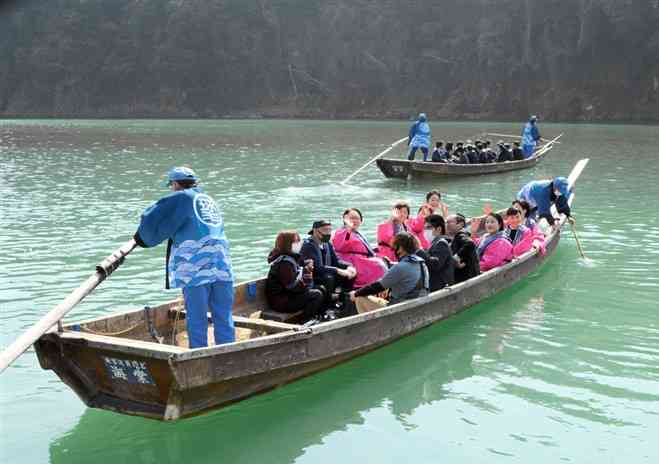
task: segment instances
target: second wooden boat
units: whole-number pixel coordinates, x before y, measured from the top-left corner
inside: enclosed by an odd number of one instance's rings
[[[539,163],[553,147],[561,135],[554,139],[539,147],[532,157],[524,160],[489,163],[465,164],[413,161],[389,158],[381,158],[376,160],[377,166],[386,177],[391,178],[407,179],[412,177],[457,176],[470,176],[492,174],[530,168]]]

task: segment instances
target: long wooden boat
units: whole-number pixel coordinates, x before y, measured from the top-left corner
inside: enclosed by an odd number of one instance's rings
[[[555,143],[561,135],[539,147],[532,157],[524,160],[490,163],[468,164],[443,163],[405,160],[389,158],[381,158],[376,160],[377,166],[387,178],[394,178],[407,179],[413,177],[454,176],[466,176],[494,174],[533,167],[541,161],[553,147]]]
[[[560,240],[560,227],[547,236],[545,256],[532,250],[502,267],[491,270],[465,282],[437,291],[425,296],[373,311],[307,327],[261,319],[258,312],[266,307],[263,278],[236,285],[236,301],[234,309],[234,322],[243,339],[233,343],[192,350],[177,346],[173,330],[185,331],[185,314],[180,298],[156,307],[134,310],[63,326],[44,335],[34,344],[41,368],[53,370],[90,407],[163,420],[177,420],[230,404],[325,369],[411,334],[422,328],[456,314],[512,285],[536,269],[553,254]],[[581,160],[570,174],[570,186],[574,184],[588,160]]]

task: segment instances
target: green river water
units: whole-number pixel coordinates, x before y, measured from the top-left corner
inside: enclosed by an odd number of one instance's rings
[[[142,210],[166,192],[161,180],[171,165],[189,164],[201,175],[203,187],[222,205],[236,273],[240,281],[265,274],[266,256],[278,229],[295,228],[304,233],[315,218],[329,218],[338,223],[340,212],[347,206],[358,206],[365,214],[364,232],[373,240],[375,225],[385,219],[394,199],[408,199],[417,208],[427,190],[440,188],[451,210],[477,215],[485,202],[503,208],[526,180],[567,174],[579,158],[592,158],[578,183],[574,209],[581,240],[591,262],[580,261],[570,230],[565,228],[557,253],[526,280],[455,317],[348,363],[229,407],[177,423],[164,423],[87,408],[51,371],[42,371],[31,349],[0,376],[0,463],[333,463],[340,462],[491,463],[658,463],[659,451],[659,128],[648,126],[540,124],[547,136],[565,132],[562,142],[534,169],[490,176],[450,180],[388,181],[371,165],[346,188],[337,183],[408,130],[405,122],[311,121],[4,121],[0,123],[0,345],[6,346],[85,279],[96,263],[133,234]],[[167,301],[179,293],[163,289],[164,246],[134,252],[123,266],[66,318],[76,320]],[[431,122],[434,139],[470,139],[483,132],[518,133],[520,124]]]

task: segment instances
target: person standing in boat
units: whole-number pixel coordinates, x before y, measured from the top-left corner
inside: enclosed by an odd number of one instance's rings
[[[447,234],[450,239],[451,250],[455,263],[454,279],[456,284],[467,280],[480,274],[479,260],[476,251],[476,246],[464,229],[466,225],[466,218],[461,214],[453,214],[446,219],[446,230]]]
[[[411,161],[415,159],[415,154],[418,149],[421,149],[424,157],[424,161],[428,161],[429,150],[431,139],[431,131],[425,113],[420,113],[417,120],[410,128],[408,138],[409,151],[408,158]]]
[[[541,136],[538,129],[537,124],[537,116],[534,115],[530,117],[529,121],[525,125],[522,132],[521,136],[522,148],[524,158],[530,158],[533,154],[537,143],[541,140]]]
[[[211,311],[214,329],[215,344],[235,342],[235,335],[232,313],[234,297],[233,283],[234,279],[229,250],[229,243],[225,235],[222,215],[215,201],[198,187],[198,178],[192,169],[185,167],[175,167],[168,172],[168,184],[172,192],[159,200],[143,212],[138,230],[133,237],[140,247],[153,247],[168,239],[166,266],[166,288],[181,288],[185,303],[187,328],[190,348],[208,347],[208,323],[207,310]]]
[[[555,219],[551,211],[551,206],[555,205],[558,213],[566,215],[572,224],[574,220],[571,216],[571,210],[568,201],[570,193],[568,181],[565,177],[560,176],[550,180],[532,181],[526,184],[517,194],[517,199],[526,201],[532,209],[531,210],[538,219],[545,218],[550,225],[554,225]]]

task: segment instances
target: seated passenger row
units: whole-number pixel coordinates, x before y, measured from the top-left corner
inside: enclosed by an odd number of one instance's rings
[[[342,226],[334,232],[328,220],[315,221],[304,240],[293,230],[279,232],[268,260],[270,267],[266,283],[266,298],[273,310],[286,313],[302,312],[305,320],[320,320],[362,312],[422,295],[466,280],[503,264],[531,249],[539,250],[544,254],[544,235],[531,219],[529,203],[517,199],[503,217],[496,213],[486,214],[484,222],[485,233],[481,235],[481,219],[475,218],[470,221],[470,235],[465,217],[460,214],[448,215],[448,208],[441,200],[441,194],[434,190],[426,194],[426,202],[420,207],[416,216],[411,219],[409,204],[400,200],[393,205],[390,218],[376,227],[377,246],[373,247],[360,230],[364,222],[364,216],[358,208],[349,208],[342,213]]]

